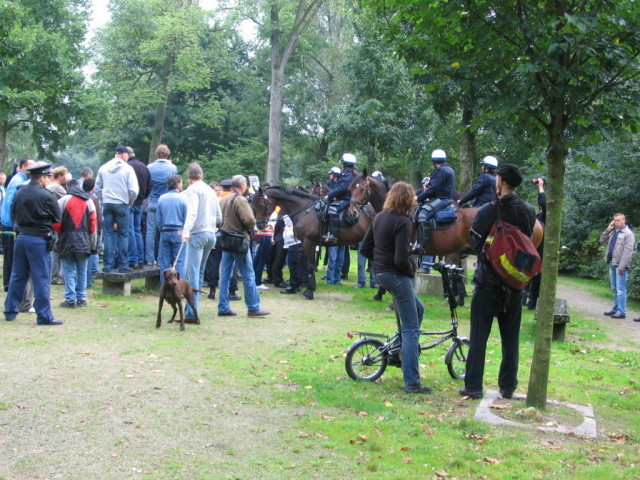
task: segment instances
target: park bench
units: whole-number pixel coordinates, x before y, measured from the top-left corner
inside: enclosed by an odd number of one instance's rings
[[[570,321],[569,309],[567,300],[563,299],[555,299],[555,305],[553,327],[552,341],[563,342],[565,341],[565,334],[566,326]]]
[[[156,290],[159,288],[159,281],[160,267],[157,265],[147,265],[140,269],[133,269],[128,272],[117,272],[119,271],[104,272],[100,271],[95,274],[94,278],[103,280],[103,293],[107,294],[127,296],[131,294],[131,284],[132,280],[140,278],[145,278],[145,289]]]

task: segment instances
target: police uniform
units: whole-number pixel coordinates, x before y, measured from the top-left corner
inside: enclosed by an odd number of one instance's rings
[[[33,167],[28,169],[32,177],[31,182],[18,188],[12,208],[12,213],[18,234],[15,243],[12,273],[4,308],[5,320],[14,320],[18,312],[18,306],[21,301],[25,286],[30,276],[32,277],[35,298],[34,305],[36,312],[38,325],[58,325],[62,323],[54,319],[50,304],[50,280],[53,248],[55,235],[52,224],[61,221],[61,212],[55,196],[37,181],[41,175],[51,176],[50,164]]]
[[[443,162],[442,165],[434,170],[430,177],[429,185],[417,197],[418,202],[424,204],[419,208],[418,219],[418,242],[416,246],[416,250],[424,250],[427,246],[429,242],[429,224],[436,212],[444,208],[452,202],[452,196],[455,186],[455,173],[452,167]]]
[[[475,199],[471,206],[478,207],[496,200],[496,186],[495,173],[492,171],[488,171],[481,174],[473,185],[470,191],[462,197],[460,199],[460,204],[464,204],[472,199]]]
[[[330,204],[328,211],[328,229],[327,234],[323,239],[328,243],[336,243],[338,239],[340,224],[340,220],[339,213],[347,209],[351,200],[351,194],[349,187],[357,173],[355,169],[355,164],[356,160],[354,155],[347,153],[341,159],[343,167],[342,171],[328,192],[327,197],[330,202],[339,200],[340,204],[336,207]]]

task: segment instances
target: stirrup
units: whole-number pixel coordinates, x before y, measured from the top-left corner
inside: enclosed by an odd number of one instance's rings
[[[323,241],[326,243],[336,243],[338,242],[338,238],[329,233],[323,237]]]

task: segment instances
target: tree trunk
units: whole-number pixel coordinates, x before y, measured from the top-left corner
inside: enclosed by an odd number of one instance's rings
[[[279,64],[272,67],[270,99],[268,155],[266,173],[266,181],[272,184],[278,184],[280,179],[281,143],[281,129],[283,97],[283,89],[284,73]]]
[[[329,146],[329,142],[326,137],[323,137],[320,143],[318,150],[316,154],[316,163],[321,163],[325,162],[327,158],[327,154]]]
[[[6,152],[6,142],[8,130],[8,127],[6,123],[2,123],[0,126],[0,172],[5,172]]]
[[[549,152],[547,158],[548,165],[547,202],[547,212],[544,239],[544,254],[541,287],[538,305],[537,322],[534,350],[532,360],[526,403],[539,409],[545,409],[547,401],[547,388],[549,376],[551,353],[551,347],[560,246],[561,225],[566,151],[565,144],[564,127],[559,125],[562,121],[558,120],[550,133],[549,146]]]
[[[463,132],[460,139],[460,159],[458,185],[457,187],[460,194],[464,194],[470,190],[473,183],[474,164],[476,159],[475,142],[475,135],[471,130],[470,125],[473,119],[473,111],[469,108],[463,107],[462,118],[462,122]]]
[[[157,147],[161,144],[163,135],[168,101],[170,76],[175,60],[175,56],[169,56],[160,74],[162,96],[161,101],[157,104],[154,122],[154,126],[151,139],[149,152],[148,163],[152,163],[156,158],[155,152]]]

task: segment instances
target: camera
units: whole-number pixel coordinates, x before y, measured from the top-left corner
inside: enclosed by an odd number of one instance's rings
[[[539,179],[537,178],[533,178],[532,177],[531,182],[534,185],[538,185],[539,181]],[[547,182],[545,177],[541,177],[542,180],[545,185]]]

